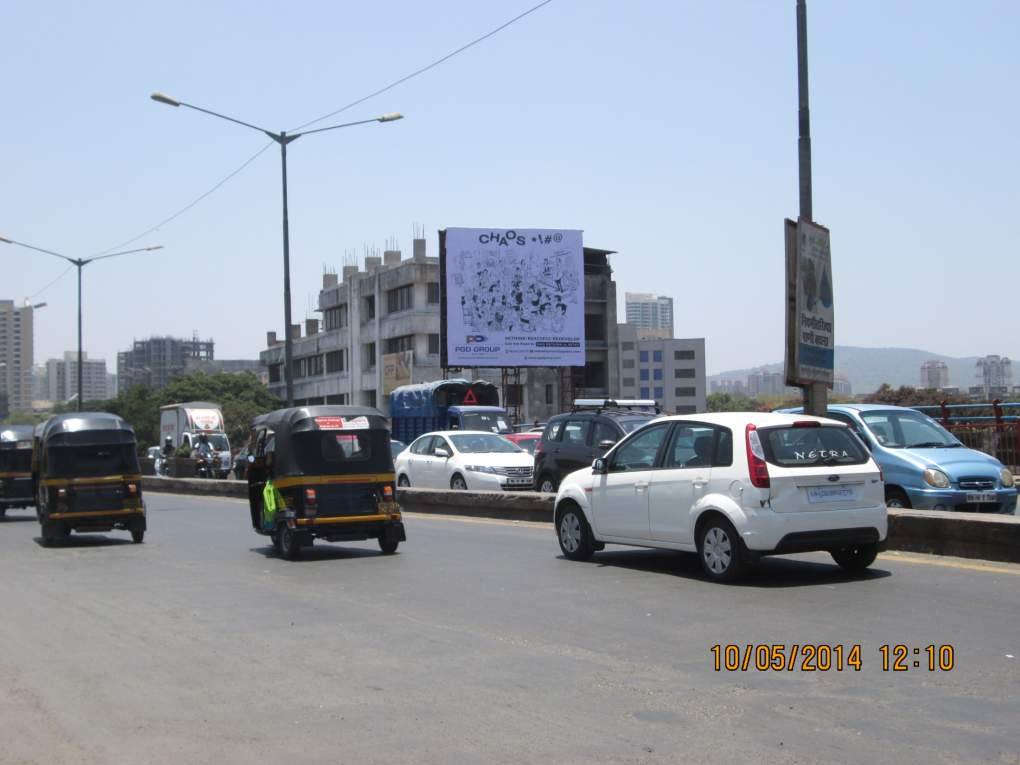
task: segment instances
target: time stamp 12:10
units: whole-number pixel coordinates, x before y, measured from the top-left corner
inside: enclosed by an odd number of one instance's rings
[[[861,644],[750,644],[715,644],[710,649],[714,671],[795,672],[860,671],[865,663]],[[955,648],[949,644],[912,647],[902,644],[882,644],[877,651],[882,671],[903,672],[914,670],[933,672],[948,672],[955,668]]]

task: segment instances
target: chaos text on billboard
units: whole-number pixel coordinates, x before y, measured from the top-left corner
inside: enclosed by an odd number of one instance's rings
[[[443,367],[585,366],[584,322],[584,266],[581,230],[448,228],[440,235],[440,259],[444,294],[442,307]]]
[[[834,305],[829,230],[822,226],[802,220],[795,223],[787,219],[787,383],[793,385],[805,385],[818,382],[832,385],[834,364]]]

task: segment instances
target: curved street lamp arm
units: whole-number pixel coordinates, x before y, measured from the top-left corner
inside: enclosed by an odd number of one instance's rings
[[[295,137],[317,133],[341,128],[358,125],[366,124],[380,121],[379,117],[358,121],[340,124],[306,131],[292,135]]]
[[[275,138],[278,135],[262,128],[235,118],[231,117],[206,109],[184,102],[180,102],[180,106],[182,106],[236,123],[269,135]]]
[[[122,255],[159,250],[163,248],[163,245],[159,245],[118,252],[108,254],[86,259],[82,261],[82,265],[90,263],[94,261],[110,258]]]
[[[3,237],[0,237],[0,242],[17,245],[26,248],[54,256],[62,259],[76,265],[81,265],[80,261],[59,253]]]

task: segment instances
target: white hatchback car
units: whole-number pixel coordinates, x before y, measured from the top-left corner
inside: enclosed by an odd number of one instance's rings
[[[728,581],[736,578],[761,555],[825,550],[845,569],[861,570],[872,564],[888,531],[882,474],[866,448],[844,423],[801,415],[731,412],[658,418],[630,434],[590,467],[572,473],[563,480],[555,502],[555,528],[563,554],[571,560],[585,560],[607,543],[696,551],[706,574],[711,580]]]
[[[503,437],[490,432],[457,430],[429,433],[421,436],[397,456],[395,463],[398,487],[408,487],[465,490],[531,490],[534,459],[530,454]]]

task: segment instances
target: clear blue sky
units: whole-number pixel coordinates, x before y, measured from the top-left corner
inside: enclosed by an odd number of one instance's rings
[[[432,71],[337,117],[347,121],[400,110],[407,120],[305,137],[290,147],[290,176],[294,314],[300,320],[315,300],[324,266],[341,267],[345,253],[394,238],[409,252],[414,224],[425,224],[430,254],[437,254],[436,230],[449,225],[584,228],[586,244],[611,249],[619,293],[648,290],[675,297],[677,335],[706,337],[709,372],[780,360],[783,347],[783,217],[797,215],[795,2],[624,2],[556,0],[527,18]],[[399,78],[518,14],[535,2],[331,3],[315,2],[42,3],[13,0],[1,5],[0,234],[71,254],[92,255],[140,233],[208,189],[266,142],[260,135],[229,123],[149,101],[153,90],[275,129],[290,129]],[[1016,329],[1020,107],[1018,103],[1020,5],[1014,2],[812,1],[809,6],[816,219],[832,228],[838,344],[920,347],[948,354],[1020,353]],[[115,366],[115,352],[152,333],[214,337],[218,358],[257,357],[267,330],[282,330],[279,155],[275,147],[193,210],[137,243],[165,245],[164,252],[109,260],[86,268],[86,350]],[[50,303],[37,314],[36,362],[75,347],[75,282],[72,272],[34,299]],[[63,271],[61,260],[0,245],[0,296],[23,300]]]

